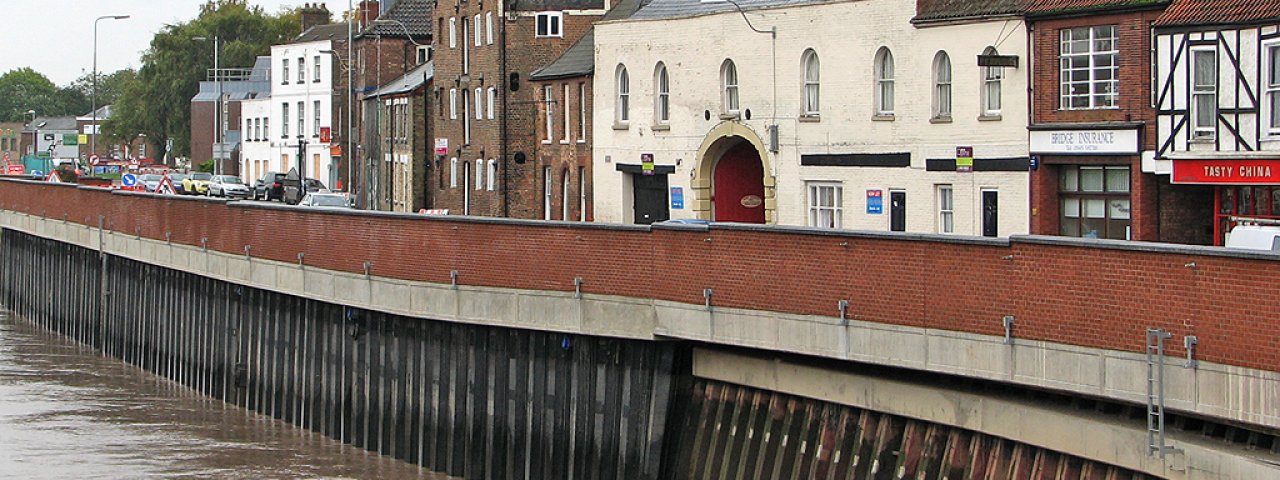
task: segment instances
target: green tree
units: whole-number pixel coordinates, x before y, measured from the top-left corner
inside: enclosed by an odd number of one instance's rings
[[[197,93],[199,82],[206,79],[213,66],[212,39],[216,36],[221,40],[220,66],[224,68],[250,68],[258,56],[269,54],[271,45],[284,43],[298,34],[300,28],[295,11],[286,11],[276,15],[267,15],[260,6],[248,6],[245,0],[214,0],[204,3],[197,18],[189,22],[168,25],[154,36],[149,48],[144,54],[135,82],[127,82],[118,101],[113,104],[113,119],[103,128],[118,138],[134,138],[144,134],[154,146],[160,147],[172,142],[174,156],[190,156],[190,114],[191,98]],[[195,37],[206,37],[208,41],[196,41]]]
[[[99,73],[96,96],[96,106],[112,105],[119,99],[126,85],[130,82],[136,80],[137,72],[131,69],[124,69],[109,74]],[[91,74],[85,74],[74,81],[68,87],[74,90],[84,97],[85,101],[90,105],[88,112],[92,109],[92,103],[94,92],[93,78]]]
[[[22,121],[28,110],[35,110],[39,116],[54,116],[64,114],[64,107],[58,99],[58,88],[48,78],[28,67],[9,71],[0,76],[0,121]]]

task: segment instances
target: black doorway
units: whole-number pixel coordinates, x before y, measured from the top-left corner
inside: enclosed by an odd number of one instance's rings
[[[905,231],[906,213],[906,191],[890,191],[890,215],[891,231]]]
[[[631,174],[633,182],[634,215],[636,224],[649,224],[670,219],[667,200],[668,181],[666,175],[657,175]]]
[[[998,236],[998,192],[993,190],[982,190],[983,214],[983,236],[992,237]]]

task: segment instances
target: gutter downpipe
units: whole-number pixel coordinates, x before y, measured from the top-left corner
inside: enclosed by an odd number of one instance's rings
[[[510,218],[509,174],[510,172],[508,117],[510,101],[510,82],[508,78],[507,61],[508,46],[507,35],[507,18],[516,0],[512,0],[509,5],[506,0],[502,0],[503,11],[500,16],[502,24],[500,32],[501,37],[500,60],[500,80],[503,94],[501,118],[501,137],[500,154],[502,158],[502,217]]]

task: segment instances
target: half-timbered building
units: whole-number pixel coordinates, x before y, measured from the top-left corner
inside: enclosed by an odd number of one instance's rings
[[[1201,196],[1200,209],[1183,214],[1199,215],[1206,231],[1211,231],[1213,244],[1222,244],[1231,227],[1242,217],[1280,220],[1280,3],[1270,0],[1209,1],[1203,0],[1176,0],[1154,24],[1155,89],[1154,100],[1158,111],[1156,151],[1150,167],[1155,172],[1169,175],[1174,186]]]

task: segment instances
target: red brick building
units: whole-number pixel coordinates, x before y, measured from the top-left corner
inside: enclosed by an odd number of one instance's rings
[[[1171,188],[1168,176],[1154,174],[1154,153],[1157,148],[1156,111],[1152,106],[1151,25],[1169,5],[1169,1],[1121,0],[1033,0],[1027,14],[1033,52],[1030,140],[1030,152],[1038,166],[1031,175],[1031,233],[1037,234],[1202,244],[1210,242],[1208,227],[1204,189]]]
[[[435,3],[430,0],[400,0],[380,14],[379,2],[374,0],[360,1],[358,32],[354,39],[354,83],[358,98],[353,108],[357,127],[358,146],[355,153],[355,181],[351,190],[357,192],[356,201],[361,208],[385,210],[391,208],[390,193],[396,191],[389,182],[394,168],[383,157],[387,149],[378,126],[385,122],[380,109],[366,108],[378,90],[400,81],[401,77],[418,66],[431,60],[432,17]],[[429,159],[424,156],[411,161],[425,166]],[[425,126],[426,122],[415,122],[414,126]],[[419,190],[424,186],[414,187]]]
[[[547,208],[545,193],[548,185],[562,185],[565,168],[571,176],[590,173],[576,170],[568,163],[540,154],[539,122],[542,91],[528,80],[532,72],[554,62],[604,14],[604,0],[550,0],[512,5],[474,0],[458,0],[454,2],[438,2],[435,12],[435,67],[434,178],[433,208],[449,210],[451,214],[544,218]],[[590,148],[578,146],[575,139],[568,144],[577,155],[589,156]],[[545,176],[551,166],[551,183]]]

